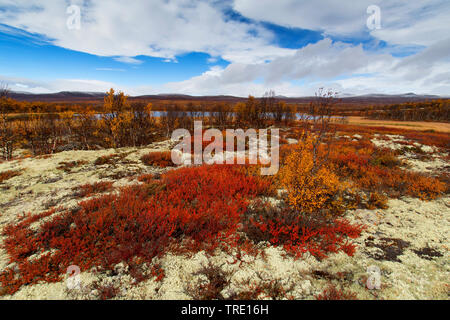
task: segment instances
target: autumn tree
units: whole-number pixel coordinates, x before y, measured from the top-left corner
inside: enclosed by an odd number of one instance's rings
[[[240,102],[234,106],[234,111],[236,126],[239,127],[243,126],[246,122],[247,120],[246,107],[244,103]]]
[[[184,106],[176,105],[176,107],[177,115],[176,113],[177,119],[176,128],[184,128],[189,130],[193,130],[194,128],[194,119],[190,114],[188,107],[183,105]]]
[[[224,129],[227,124],[231,122],[232,118],[232,115],[230,111],[230,107],[225,103],[221,102],[220,103],[216,103],[214,106],[214,111],[213,109],[210,113],[210,125]]]
[[[373,119],[386,120],[411,121],[450,121],[450,99],[436,99],[436,100],[417,102],[411,102],[374,107],[376,106],[369,107],[365,112],[366,117]]]
[[[148,144],[153,141],[153,136],[156,132],[156,122],[153,116],[152,107],[153,107],[151,103],[146,104],[143,102],[136,102],[131,104],[131,113],[132,117],[131,121],[130,140],[130,144],[133,146],[139,146]]]
[[[274,113],[277,103],[277,101],[275,91],[271,90],[270,90],[266,92],[265,92],[264,96],[260,99],[258,114],[258,126],[262,126],[266,121],[270,120],[274,120]]]
[[[326,90],[320,88],[315,95],[315,100],[310,103],[308,115],[303,119],[304,134],[303,138],[313,137],[312,142],[312,150],[314,170],[318,170],[327,160],[327,157],[323,157],[319,160],[318,153],[319,146],[323,144],[331,144],[335,135],[334,128],[331,123],[332,119],[332,114],[335,105],[337,93],[330,89]],[[330,148],[326,149],[330,151]]]
[[[174,105],[168,105],[160,118],[160,124],[164,133],[165,137],[170,137],[173,131],[174,130],[178,127],[179,123],[179,118],[180,114],[178,110],[177,111]]]
[[[22,121],[20,124],[20,130],[23,136],[23,140],[24,144],[30,147],[34,155],[50,154],[55,153],[62,144],[64,135],[64,126],[57,115],[51,115],[40,113],[32,113],[28,121]]]
[[[88,150],[92,149],[98,134],[99,129],[97,116],[95,111],[89,106],[81,109],[72,123],[73,125],[72,131],[77,142],[81,144],[81,148]]]
[[[8,100],[9,90],[6,84],[1,84],[0,87],[0,145],[2,152],[3,158],[6,160],[10,160],[12,157],[15,142],[15,138],[14,131],[11,124],[8,120]]]
[[[263,104],[261,104],[255,97],[250,95],[245,103],[236,103],[234,110],[237,124],[247,126],[259,127],[263,125],[265,116],[265,112],[262,109]]]
[[[297,115],[295,111],[295,107],[291,105],[289,105],[284,102],[278,102],[277,107],[278,108],[281,110],[282,116],[282,121],[285,126],[288,126],[291,122],[295,120]]]
[[[260,111],[258,103],[255,97],[250,95],[247,100],[245,104],[245,109],[247,116],[247,121],[249,125],[254,126],[259,124],[259,115],[260,117],[259,111]]]
[[[192,121],[202,118],[202,115],[201,106],[196,105],[192,102],[188,102],[188,103],[185,108],[187,113],[187,116],[192,119]]]
[[[288,201],[292,207],[296,209],[300,212],[309,214],[316,213],[332,213],[341,212],[342,206],[342,202],[340,197],[342,189],[339,180],[332,167],[329,160],[329,154],[334,138],[333,128],[331,122],[335,94],[332,90],[325,91],[320,88],[316,95],[316,99],[311,103],[308,116],[303,120],[304,130],[297,145],[294,146],[287,158],[281,171],[281,181],[283,185],[288,191]]]
[[[286,104],[284,101],[277,101],[271,110],[271,117],[275,123],[280,124],[289,125],[290,122],[294,120],[296,115],[294,107],[291,105]]]
[[[115,93],[114,89],[111,88],[104,98],[104,112],[101,117],[102,121],[102,131],[104,136],[104,140],[107,146],[115,148],[122,146],[123,142],[125,136],[129,135],[130,124],[132,116],[129,112],[129,108],[130,106],[127,100],[128,97],[122,92]]]

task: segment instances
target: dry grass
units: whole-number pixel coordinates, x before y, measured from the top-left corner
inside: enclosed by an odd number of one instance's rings
[[[127,155],[128,154],[118,154],[116,153],[114,154],[102,156],[96,159],[94,163],[96,166],[109,165],[114,165],[118,162],[123,160]]]
[[[450,133],[450,123],[435,122],[413,121],[401,121],[379,120],[374,120],[356,116],[349,116],[348,119],[348,124],[352,125],[367,126],[379,126],[395,128],[402,129],[423,131],[432,130],[440,132]]]
[[[87,161],[80,160],[80,161],[61,162],[58,165],[57,169],[62,170],[67,173],[70,173],[72,170],[85,164],[87,164]]]

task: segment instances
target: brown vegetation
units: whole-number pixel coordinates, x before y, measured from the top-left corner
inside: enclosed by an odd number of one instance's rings
[[[334,284],[330,284],[322,293],[316,296],[317,301],[318,300],[357,300],[356,294],[349,291],[346,291],[342,289],[337,288]]]
[[[0,172],[0,183],[2,183],[16,176],[22,175],[21,174],[21,172],[17,170],[7,170],[9,171]]]
[[[109,182],[103,181],[102,182],[98,182],[91,184],[87,184],[79,186],[74,188],[75,194],[78,198],[82,198],[91,196],[95,194],[102,193],[109,191],[113,189],[112,184],[113,186],[113,182],[107,181]]]
[[[8,98],[8,89],[0,90],[0,147],[2,151],[2,157],[7,160],[12,158],[14,150],[18,148],[29,148],[34,155],[50,154],[64,150],[79,149],[117,148],[131,146],[135,147],[149,144],[163,137],[170,137],[172,131],[178,128],[193,130],[194,120],[202,120],[206,125],[219,128],[242,126],[262,127],[267,123],[277,123],[286,125],[294,119],[295,108],[282,102],[276,101],[273,91],[260,100],[250,96],[246,103],[238,103],[234,105],[223,103],[201,103],[197,105],[191,102],[186,104],[161,102],[158,106],[158,115],[155,117],[155,109],[152,104],[139,101],[130,102],[123,92],[116,93],[112,88],[105,96],[103,106],[86,105],[82,107],[68,105],[63,107],[51,104],[18,102]],[[10,116],[12,112],[23,113],[25,117]]]
[[[440,99],[436,100],[422,102],[397,104],[380,107],[373,107],[366,111],[366,117],[373,119],[409,121],[450,121],[450,99]]]
[[[176,166],[175,165],[172,161],[171,154],[170,150],[169,152],[152,152],[145,155],[141,157],[141,160],[145,165],[150,166],[155,166],[163,168]]]

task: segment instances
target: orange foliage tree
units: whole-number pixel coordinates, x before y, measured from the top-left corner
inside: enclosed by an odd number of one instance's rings
[[[0,88],[0,146],[2,155],[4,159],[8,161],[12,158],[14,148],[16,147],[18,138],[17,131],[14,124],[8,121],[7,115],[9,103],[8,98],[9,90],[4,84]]]
[[[104,112],[102,115],[102,121],[101,126],[104,137],[105,142],[112,147],[116,148],[121,146],[121,139],[124,135],[125,123],[129,122],[129,115],[127,111],[129,110],[129,105],[127,98],[123,92],[115,93],[114,89],[111,88],[107,94],[104,99]]]

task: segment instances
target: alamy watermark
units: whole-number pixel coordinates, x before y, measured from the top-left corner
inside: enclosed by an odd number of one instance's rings
[[[68,267],[66,271],[67,277],[66,283],[67,289],[72,290],[81,290],[81,285],[80,268],[76,265],[72,265]]]
[[[380,290],[381,288],[381,272],[379,267],[372,265],[367,268],[368,277],[366,283],[366,287],[370,290]]]
[[[66,21],[66,25],[69,30],[80,30],[81,28],[81,8],[77,5],[69,5],[71,6],[67,7],[66,12],[69,16]]]
[[[173,132],[172,136],[172,140],[181,142],[173,148],[171,155],[173,163],[177,165],[226,164],[262,164],[260,175],[273,175],[277,173],[279,169],[279,129],[261,129],[257,130],[249,128],[245,132],[241,129],[226,129],[225,133],[217,129],[211,129],[203,130],[203,126],[202,121],[194,121],[194,136],[186,129],[178,129]],[[193,144],[194,150],[191,149]]]
[[[377,30],[381,29],[381,10],[379,6],[375,5],[370,5],[367,9],[367,14],[369,14],[370,15],[367,20],[366,24],[369,30]]]

